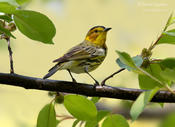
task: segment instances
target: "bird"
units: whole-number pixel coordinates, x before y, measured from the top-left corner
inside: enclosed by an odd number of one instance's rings
[[[43,78],[43,79],[47,79],[48,78],[54,74],[59,70],[67,70],[71,77],[73,82],[77,82],[73,76],[72,73],[80,74],[81,73],[85,73],[89,75],[95,82],[95,85],[99,85],[99,82],[88,72],[90,72],[96,69],[104,60],[107,54],[106,38],[107,34],[107,32],[112,28],[108,28],[103,26],[93,26],[88,32],[83,42],[75,46],[69,50],[61,57],[53,61],[55,63],[56,63],[48,72]]]

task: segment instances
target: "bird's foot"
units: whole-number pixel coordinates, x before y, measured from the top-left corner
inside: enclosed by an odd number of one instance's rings
[[[77,81],[73,78],[72,77],[72,82],[75,83],[77,83]]]
[[[94,88],[96,88],[96,86],[100,86],[99,82],[97,80],[94,85]]]
[[[102,87],[105,86],[105,83],[102,82],[101,85]]]

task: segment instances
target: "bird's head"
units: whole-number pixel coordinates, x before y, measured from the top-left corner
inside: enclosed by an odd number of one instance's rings
[[[92,28],[88,31],[88,32],[86,36],[85,40],[94,44],[102,47],[105,46],[106,37],[107,33],[111,28],[106,28],[103,26],[96,26]]]

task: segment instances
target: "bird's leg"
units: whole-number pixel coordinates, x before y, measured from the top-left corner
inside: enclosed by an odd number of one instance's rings
[[[124,68],[119,69],[117,72],[115,72],[106,78],[102,81],[101,86],[105,86],[105,82],[117,74],[123,71],[124,70],[126,69]]]
[[[69,73],[71,77],[73,82],[77,82],[74,78],[69,69],[66,70],[69,72]]]
[[[91,75],[88,73],[87,68],[86,66],[84,70],[85,72],[85,73],[89,75],[95,82],[94,87],[99,86],[99,82]]]

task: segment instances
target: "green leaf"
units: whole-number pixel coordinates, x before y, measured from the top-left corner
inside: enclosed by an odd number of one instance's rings
[[[89,121],[90,121],[96,118],[97,114],[97,110],[95,105],[94,103],[83,96],[77,95],[66,95],[64,99],[64,105],[69,112],[71,114],[75,117],[80,120]]]
[[[20,5],[22,5],[31,1],[32,0],[16,0],[16,2]]]
[[[162,122],[161,121],[160,127],[174,127],[175,125],[175,113],[174,112],[172,113],[167,116],[166,117]]]
[[[170,69],[168,68],[166,69],[159,74],[165,79],[169,80],[170,81],[174,81],[175,83],[175,69]]]
[[[81,121],[79,120],[78,119],[74,121],[72,127],[76,127],[76,125]]]
[[[0,2],[0,12],[6,13],[9,14],[13,14],[16,10],[16,6],[12,5],[7,2]]]
[[[145,90],[149,90],[154,88],[155,86],[162,87],[158,82],[152,79],[146,75],[139,74],[138,76],[139,84],[140,88]]]
[[[174,23],[175,23],[175,17],[173,17],[173,13],[170,14],[172,15],[170,15],[165,28],[166,31],[166,28]]]
[[[132,59],[133,61],[136,66],[139,67],[142,65],[143,61],[142,57],[138,55],[134,57],[132,57]]]
[[[129,127],[129,125],[127,121],[123,116],[118,114],[113,114],[115,115],[111,115],[107,116],[105,120],[103,121],[102,126],[103,127]]]
[[[156,81],[159,80],[161,82],[167,82],[167,80],[163,79],[160,75],[160,74],[162,71],[161,66],[160,68],[160,64],[150,64],[145,70],[145,71],[155,78],[158,80],[155,80],[151,78],[151,77],[145,74],[143,75],[144,74],[140,74],[138,75],[139,85],[141,89],[149,90],[152,89],[157,86],[158,87],[163,87],[163,85]]]
[[[4,28],[0,25],[0,33],[4,33],[5,35],[13,37],[15,40],[15,36],[12,35],[10,31]]]
[[[123,63],[127,66],[129,66],[129,67],[134,69],[135,67],[136,69],[136,66],[133,61],[129,54],[125,52],[116,51],[119,56],[120,61]]]
[[[162,37],[160,39],[157,44],[175,44],[175,29],[171,30],[168,30],[170,31],[164,32],[162,33]]]
[[[137,67],[140,67],[142,65],[143,61],[142,57],[140,56],[136,56],[131,58],[133,59],[132,60]],[[129,72],[130,71],[134,69],[135,71],[135,68],[133,68],[123,63],[122,63],[120,59],[117,59],[116,61],[118,65],[122,68],[126,68]]]
[[[104,110],[100,110],[99,112],[98,110],[97,117],[95,120],[89,121],[86,122],[85,127],[96,127],[101,120],[107,115],[109,114],[109,111]]]
[[[163,69],[167,68],[171,69],[175,69],[175,58],[167,58],[165,59],[160,62],[160,64]]]
[[[145,107],[151,100],[156,93],[160,88],[159,87],[155,87],[153,90],[147,91],[144,92],[139,95],[139,96],[133,104],[131,108],[130,113],[132,120],[133,121],[137,119],[140,114],[141,114]]]
[[[60,121],[56,119],[56,126],[58,126],[60,122]]]
[[[97,116],[97,120],[98,122],[102,120],[105,116],[109,114],[111,112],[104,110],[99,110]]]
[[[175,81],[175,58],[167,58],[163,60],[160,62],[160,64],[163,70],[164,71],[160,72],[160,76],[161,76],[165,79],[171,82],[171,81]]]
[[[100,99],[100,97],[92,97],[91,100],[93,103],[97,103]]]
[[[166,117],[162,122],[161,121],[160,127],[174,127],[175,125],[175,113],[174,112],[172,113],[167,116]]]
[[[11,22],[12,20],[10,16],[4,15],[0,15],[0,19],[7,21],[7,22]]]
[[[46,16],[38,12],[26,10],[17,10],[14,15],[14,20],[19,30],[25,35],[29,38],[33,40],[39,41],[48,44],[53,44],[53,42],[52,40],[55,35],[56,31],[55,27],[51,20]]]
[[[17,7],[18,5],[16,2],[16,0],[0,0],[0,2],[6,2]]]
[[[95,120],[91,121],[88,121],[86,122],[84,127],[96,127],[98,124],[99,123]]]
[[[41,111],[39,113],[37,121],[37,127],[56,127],[56,115],[53,103],[51,103],[46,105],[41,109]]]
[[[128,70],[129,71],[133,70],[134,69],[130,67],[121,62],[122,61],[118,58],[117,57],[116,62],[120,68],[124,68]]]

